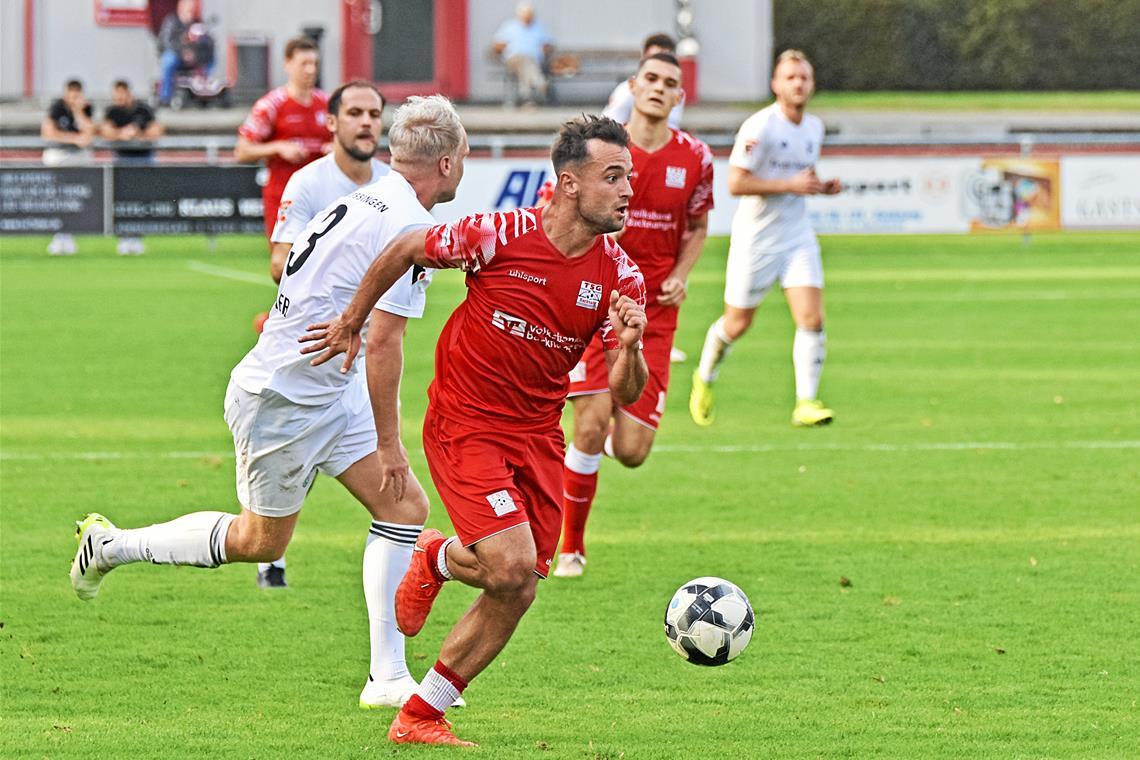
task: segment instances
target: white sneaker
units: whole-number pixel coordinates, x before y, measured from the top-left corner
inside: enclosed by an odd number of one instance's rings
[[[682,363],[688,360],[688,354],[675,346],[671,348],[670,355],[670,363]]]
[[[586,562],[585,556],[579,553],[576,552],[572,553],[559,553],[557,563],[552,575],[556,577],[568,578],[573,577],[579,577],[583,575]]]
[[[48,250],[49,255],[57,256],[74,255],[77,250],[77,245],[73,236],[66,233],[57,233],[49,243]]]
[[[417,692],[419,686],[417,682],[408,675],[403,678],[378,681],[373,679],[370,674],[368,680],[360,695],[359,708],[367,710],[389,708],[399,708]],[[460,695],[450,707],[466,707],[466,701]]]
[[[107,518],[97,513],[90,513],[82,520],[76,522],[76,533],[79,545],[70,570],[70,577],[73,588],[80,599],[86,601],[93,599],[98,593],[102,580],[111,568],[104,560],[102,550],[103,544],[110,540],[118,530]]]

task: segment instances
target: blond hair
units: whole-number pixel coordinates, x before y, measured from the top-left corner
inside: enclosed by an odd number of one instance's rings
[[[778,68],[780,64],[786,61],[790,61],[799,62],[805,64],[814,70],[814,66],[804,52],[798,49],[789,48],[780,53],[777,57],[773,68],[773,72]]]
[[[447,98],[441,95],[425,96],[412,96],[396,110],[392,124],[389,129],[389,145],[393,160],[411,163],[422,161],[433,161],[445,155],[456,156],[464,139],[465,132],[455,108]]]

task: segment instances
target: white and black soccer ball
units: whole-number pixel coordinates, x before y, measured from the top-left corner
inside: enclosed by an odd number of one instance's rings
[[[735,658],[746,648],[752,637],[754,626],[754,612],[747,597],[741,589],[729,581],[715,577],[702,577],[690,581],[677,590],[666,609],[664,620],[665,633],[671,646],[681,657],[695,664],[710,666],[724,665]]]

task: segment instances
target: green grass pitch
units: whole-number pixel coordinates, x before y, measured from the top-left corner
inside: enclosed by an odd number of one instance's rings
[[[549,580],[509,646],[467,692],[470,708],[452,711],[460,735],[482,743],[472,758],[564,758],[1136,758],[1140,750],[1140,234],[1062,234],[1033,236],[824,238],[829,348],[821,395],[838,413],[829,429],[792,429],[791,323],[781,297],[774,294],[723,369],[717,425],[699,430],[687,416],[688,378],[706,326],[719,311],[726,240],[713,240],[693,279],[678,342],[693,357],[675,373],[657,449],[643,468],[632,472],[606,462],[588,537],[592,563],[581,582]],[[94,603],[75,600],[67,579],[75,518],[94,509],[129,527],[201,509],[234,509],[232,446],[220,412],[228,372],[254,341],[250,319],[272,301],[262,240],[151,239],[144,258],[117,258],[112,240],[81,239],[78,257],[48,258],[43,238],[2,240],[0,675],[3,690],[0,758],[443,756],[450,753],[387,744],[391,711],[362,712],[355,703],[367,669],[367,630],[358,568],[369,518],[333,480],[318,481],[289,552],[291,589],[261,592],[250,566],[201,569],[133,566],[113,572]],[[729,578],[751,595],[759,623],[749,650],[726,668],[687,665],[668,648],[660,622],[669,596],[683,581],[708,574]],[[409,328],[403,431],[416,472],[427,481],[419,436],[435,336],[464,287],[457,273],[440,273],[431,288],[427,318]],[[474,594],[452,584],[407,652],[417,677],[433,662],[443,635]],[[446,514],[433,493],[432,525],[446,527]]]

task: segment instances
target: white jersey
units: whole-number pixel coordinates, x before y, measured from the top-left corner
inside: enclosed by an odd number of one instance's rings
[[[785,116],[778,104],[774,103],[749,117],[739,129],[729,161],[730,166],[745,169],[760,179],[782,179],[789,178],[817,164],[824,135],[822,120],[806,112],[800,124],[794,124]],[[815,242],[815,235],[808,218],[804,196],[789,193],[743,196],[733,219],[731,232],[735,245],[746,244],[754,251],[778,252]]]
[[[230,378],[242,389],[255,395],[268,388],[300,405],[324,405],[344,395],[347,404],[355,410],[367,404],[367,389],[359,360],[348,375],[340,373],[341,360],[333,360],[316,367],[310,365],[311,356],[301,354],[298,338],[307,332],[307,325],[330,321],[346,310],[370,265],[392,240],[405,231],[435,225],[433,217],[419,202],[411,185],[394,170],[375,182],[338,199],[321,210],[300,233],[288,256],[275,303],[255,346],[234,369]],[[431,271],[417,266],[411,269],[379,299],[375,308],[404,317],[422,317]]]
[[[603,111],[603,115],[613,119],[623,125],[628,123],[632,114],[634,99],[628,80],[623,80],[614,89],[609,97],[607,105]],[[682,99],[671,111],[668,118],[668,125],[672,128],[679,130],[684,108],[684,94],[682,91]]]
[[[356,190],[360,185],[344,174],[335,161],[335,155],[331,153],[309,163],[292,174],[283,191],[274,228],[270,238],[271,242],[295,242],[306,225],[320,211],[335,200]],[[371,179],[365,185],[375,182],[391,171],[388,165],[374,158],[371,162]]]

